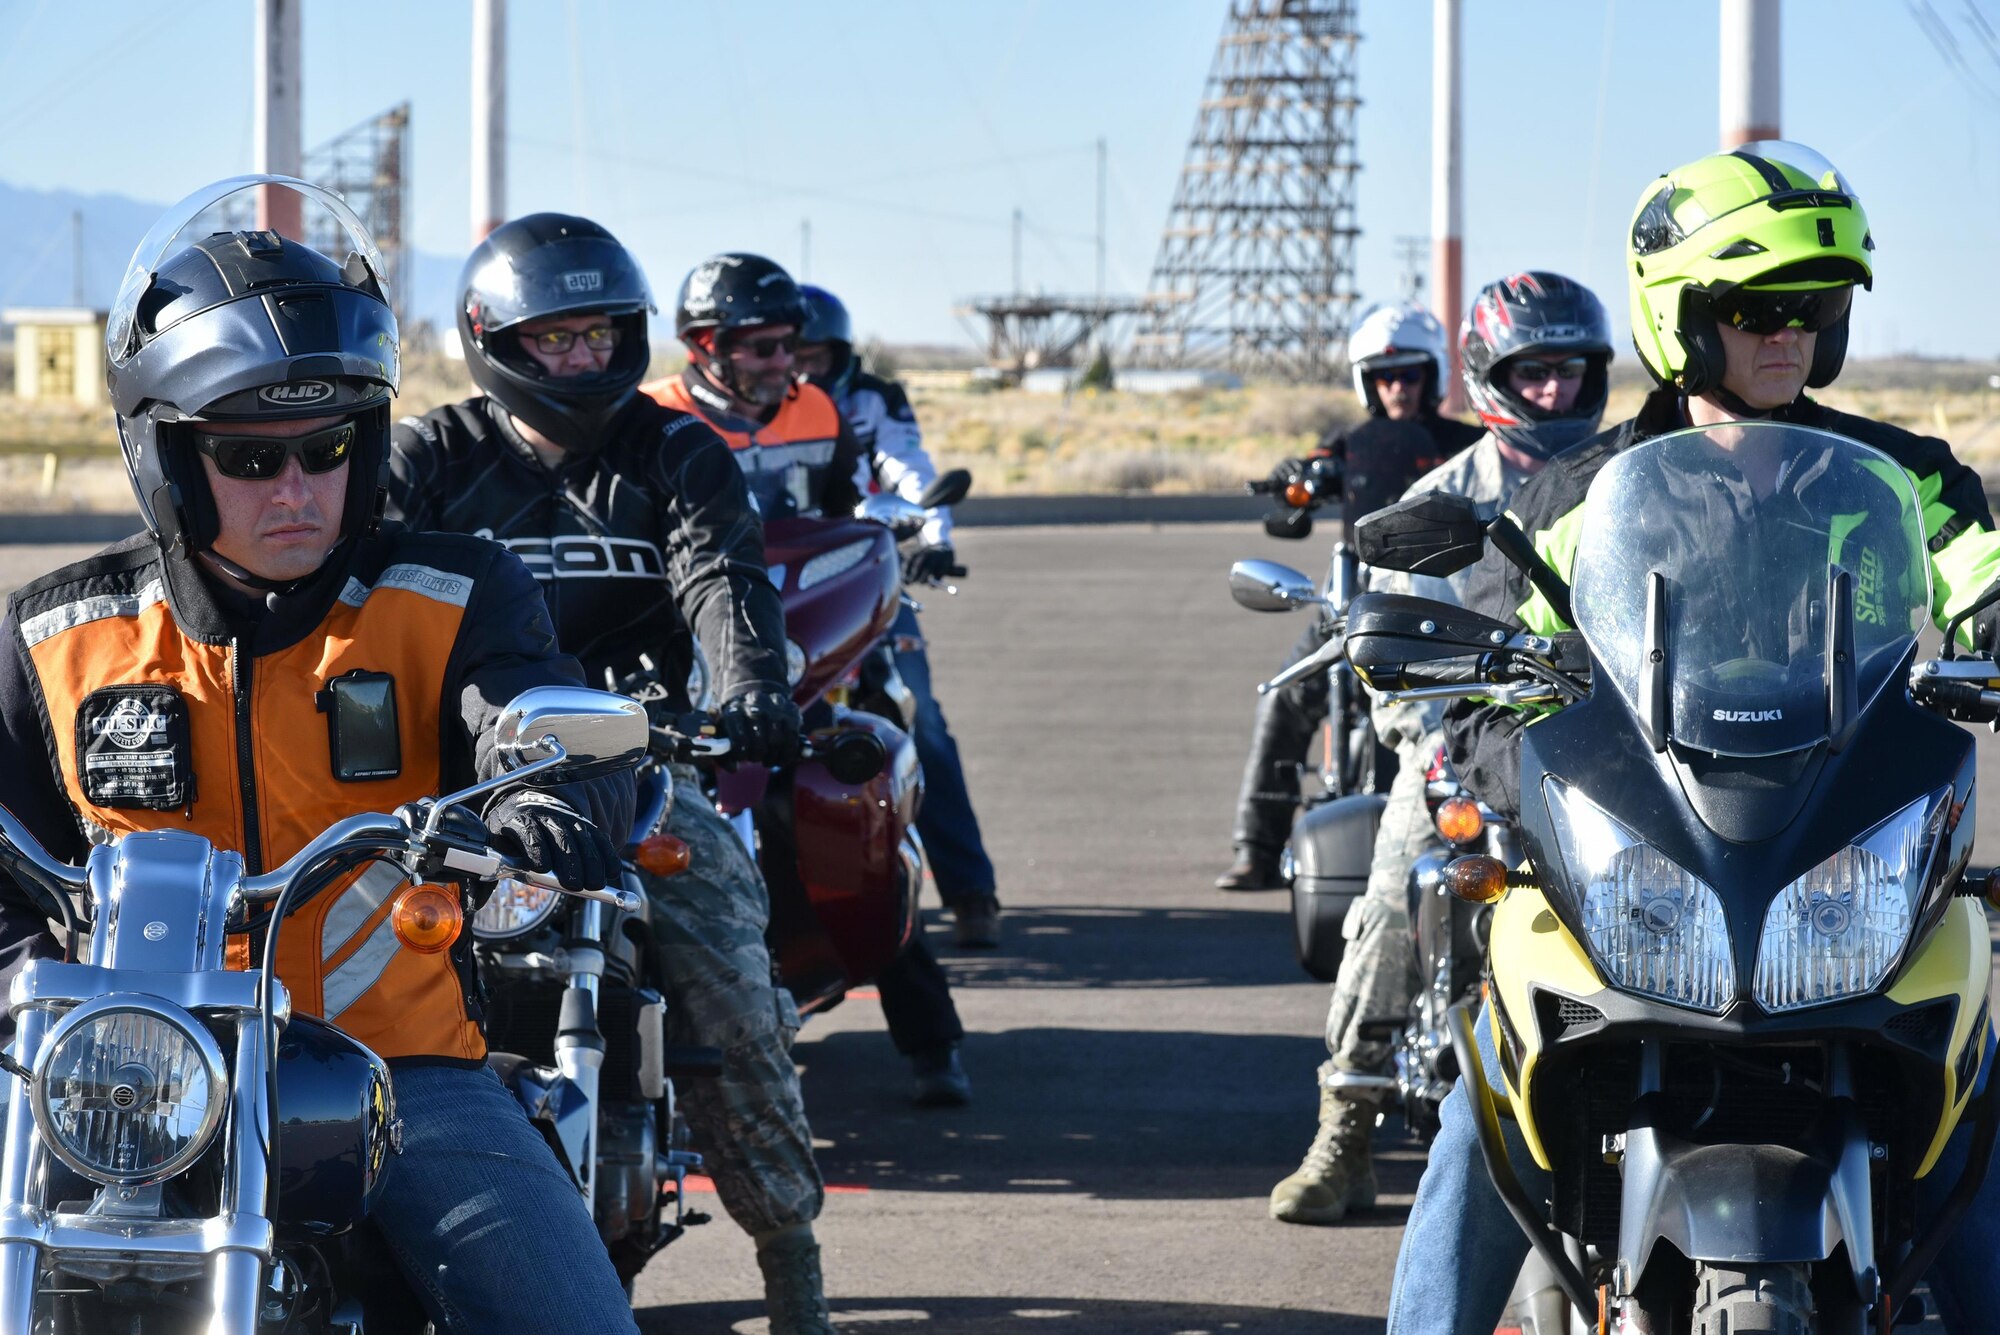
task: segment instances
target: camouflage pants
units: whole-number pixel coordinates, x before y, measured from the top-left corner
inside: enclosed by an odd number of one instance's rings
[[[1365,895],[1348,910],[1342,929],[1347,944],[1332,992],[1325,1033],[1330,1059],[1320,1070],[1322,1083],[1341,1072],[1374,1075],[1389,1074],[1392,1044],[1379,1038],[1363,1039],[1361,1030],[1369,1022],[1402,1020],[1419,982],[1410,944],[1406,886],[1412,865],[1434,834],[1425,801],[1425,771],[1442,740],[1436,717],[1419,704],[1407,703],[1372,710],[1379,737],[1398,751],[1399,766],[1388,796],[1376,840]],[[1354,1097],[1379,1101],[1379,1094],[1357,1092]]]
[[[760,873],[733,830],[711,804],[693,768],[674,765],[675,801],[664,828],[690,845],[690,868],[671,879],[643,876],[665,975],[668,1040],[675,1043],[714,1046],[723,1052],[722,1074],[716,1079],[686,1081],[676,1089],[723,1205],[742,1228],[754,1235],[816,1219],[825,1195],[790,1048],[800,1021],[789,991],[772,986],[772,968],[764,938],[769,912],[768,894]]]

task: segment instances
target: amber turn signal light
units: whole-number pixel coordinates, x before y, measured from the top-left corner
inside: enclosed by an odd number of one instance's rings
[[[1304,483],[1295,481],[1287,485],[1284,492],[1284,498],[1287,504],[1295,508],[1304,508],[1313,501],[1314,493]]]
[[[1462,847],[1475,841],[1483,833],[1483,820],[1476,800],[1463,795],[1456,795],[1443,801],[1435,813],[1434,822],[1441,836],[1450,844]]]
[[[1507,866],[1498,859],[1485,855],[1468,855],[1456,859],[1445,866],[1443,873],[1444,884],[1454,896],[1471,903],[1489,904],[1501,899],[1507,888]]]
[[[669,834],[654,834],[641,841],[636,848],[633,860],[640,869],[655,876],[664,878],[679,874],[689,867],[691,860],[691,848],[682,840]]]
[[[405,890],[396,898],[391,915],[394,932],[404,947],[423,954],[435,954],[448,949],[458,938],[465,921],[463,908],[457,896],[432,886],[418,885]]]

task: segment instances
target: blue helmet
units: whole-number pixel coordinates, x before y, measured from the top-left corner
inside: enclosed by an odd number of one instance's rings
[[[833,354],[832,364],[825,374],[813,379],[837,399],[844,396],[859,368],[855,354],[851,318],[845,306],[833,293],[815,285],[803,284],[799,290],[805,304],[806,318],[800,330],[799,341],[803,344],[829,344]]]

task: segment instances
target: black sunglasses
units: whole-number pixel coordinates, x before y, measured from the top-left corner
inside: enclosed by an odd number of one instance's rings
[[[782,336],[769,336],[758,338],[739,338],[730,345],[731,353],[741,351],[759,360],[769,359],[781,351],[795,354],[799,345],[799,337],[794,334]]]
[[[355,423],[345,422],[303,436],[286,438],[197,432],[195,438],[198,450],[214,461],[219,474],[237,480],[269,480],[281,474],[288,458],[296,457],[305,473],[318,475],[332,471],[348,460],[356,438]]]
[[[1717,320],[1747,334],[1767,336],[1785,328],[1796,328],[1804,332],[1819,332],[1835,324],[1849,312],[1853,291],[1851,284],[1840,287],[1795,291],[1737,288],[1718,301],[1716,309]]]
[[[1398,366],[1370,370],[1369,375],[1378,382],[1408,384],[1420,383],[1426,374],[1422,366]]]
[[[1509,369],[1510,376],[1521,382],[1538,385],[1543,384],[1552,378],[1562,381],[1580,380],[1588,371],[1588,359],[1583,356],[1574,356],[1559,361],[1537,360],[1526,360],[1515,363]]]

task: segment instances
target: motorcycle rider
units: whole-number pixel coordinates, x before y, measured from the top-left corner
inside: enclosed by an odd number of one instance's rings
[[[527,570],[501,547],[474,538],[378,528],[381,477],[399,371],[397,331],[367,234],[337,198],[300,183],[241,177],[191,196],[143,241],[108,327],[108,386],[126,467],[147,531],[37,579],[12,595],[0,633],[0,726],[10,759],[0,770],[0,799],[57,858],[81,862],[91,845],[131,831],[183,829],[240,851],[253,875],[282,863],[335,820],[458,789],[502,772],[492,733],[505,703],[529,686],[583,682],[576,661],[558,652],[549,616]],[[406,882],[391,864],[372,863],[336,881],[287,921],[277,960],[295,1007],[328,1019],[390,1061],[402,1137],[371,1217],[440,1330],[537,1332],[559,1328],[637,1332],[617,1275],[570,1180],[515,1098],[487,1068],[470,934],[436,955],[403,949],[383,908]],[[577,888],[602,886],[617,875],[617,847],[605,833],[632,819],[633,781],[622,774],[558,787],[513,789],[482,811],[493,842]],[[345,265],[271,230],[197,230],[194,220],[244,190],[297,191],[301,207],[346,229]],[[349,672],[389,676],[397,708],[386,728],[320,711],[319,694]],[[11,880],[0,880],[0,913],[10,966],[57,952],[41,915]],[[395,756],[396,773],[355,778],[341,770],[342,746]]]
[[[457,319],[467,367],[481,394],[394,427],[389,513],[414,528],[478,533],[510,547],[541,581],[559,639],[597,684],[640,691],[669,716],[695,708],[688,689],[695,635],[706,649],[717,723],[735,755],[751,762],[783,762],[796,754],[801,723],[786,682],[782,608],[764,568],[761,525],[725,445],[696,415],[664,409],[636,390],[651,359],[646,324],[654,303],[638,263],[605,229],[585,218],[542,212],[502,224],[473,250],[461,273]],[[708,799],[694,767],[674,764],[675,799],[665,828],[690,846],[690,866],[671,878],[640,874],[650,897],[671,1041],[722,1050],[720,1077],[686,1082],[676,1092],[706,1146],[708,1170],[731,1217],[755,1240],[774,1332],[830,1330],[813,1227],[825,1195],[790,1047],[800,1021],[789,993],[774,985],[765,935],[770,901],[758,867]]]
[[[1398,763],[1378,829],[1365,895],[1349,909],[1343,928],[1348,941],[1332,991],[1326,1034],[1330,1058],[1319,1070],[1320,1128],[1299,1169],[1275,1185],[1268,1204],[1271,1217],[1288,1223],[1337,1224],[1349,1209],[1372,1206],[1377,1191],[1370,1146],[1383,1094],[1369,1081],[1388,1074],[1391,1052],[1385,1039],[1363,1037],[1363,1030],[1404,1018],[1419,980],[1411,959],[1406,889],[1411,868],[1433,835],[1425,794],[1427,766],[1442,744],[1440,712],[1436,704],[1409,701],[1371,706],[1377,738],[1397,751]],[[1520,272],[1482,288],[1460,330],[1460,350],[1467,396],[1487,430],[1478,442],[1412,483],[1406,497],[1434,491],[1471,498],[1487,520],[1552,456],[1596,432],[1605,405],[1612,348],[1609,320],[1591,290],[1552,272]],[[1375,571],[1370,592],[1409,593],[1459,604],[1464,580]]]
[[[779,264],[752,253],[723,253],[701,263],[683,281],[676,304],[675,328],[689,355],[681,375],[643,385],[640,391],[672,410],[699,416],[724,438],[747,479],[753,499],[765,517],[847,513],[861,500],[866,454],[828,393],[798,377],[794,356],[809,313],[796,283]],[[970,1101],[970,1086],[958,1049],[965,1035],[944,974],[920,933],[914,933],[907,947],[875,980],[891,1039],[913,1069],[913,1100],[922,1106],[957,1106]]]
[[[1906,470],[1922,500],[1940,623],[1978,598],[2000,575],[2000,545],[1978,475],[1955,458],[1946,442],[1823,407],[1802,392],[1834,382],[1844,361],[1854,287],[1872,285],[1874,241],[1860,202],[1841,175],[1810,148],[1776,141],[1755,143],[1679,167],[1644,188],[1627,240],[1634,344],[1657,385],[1632,419],[1561,455],[1516,494],[1509,511],[1553,568],[1568,576],[1588,483],[1612,456],[1636,443],[1680,428],[1771,419],[1830,431],[1879,449]],[[1501,1312],[1529,1244],[1499,1199],[1483,1165],[1464,1090],[1456,1085],[1441,1109],[1442,1122],[1405,1231],[1390,1302],[1389,1331],[1488,1335]],[[2000,1298],[1991,1249],[2000,1238],[2000,1180],[1990,1175],[1929,1275],[1932,1294],[1955,1333],[1983,1329]],[[1495,707],[1452,706],[1445,721],[1457,773],[1490,805],[1510,815],[1518,810],[1521,720]],[[1492,553],[1472,573],[1468,606],[1548,633],[1564,627],[1545,602]],[[1971,1128],[1967,1123],[1919,1187],[1920,1213],[1961,1175]],[[1515,1171],[1533,1198],[1548,1188],[1511,1122],[1503,1122]],[[1973,640],[1989,652],[1998,638],[1993,614],[1979,616]],[[1484,1014],[1477,1026],[1489,1076],[1500,1070]],[[1993,1059],[1989,1032],[1981,1080]]]
[[[891,631],[897,670],[917,701],[914,737],[926,784],[917,824],[941,897],[953,914],[954,939],[961,948],[997,948],[1000,911],[993,871],[971,803],[957,746],[931,687],[931,670],[915,608],[905,602]],[[873,482],[882,489],[916,503],[938,476],[903,386],[867,371],[855,349],[849,312],[833,293],[814,285],[800,285],[808,312],[796,358],[798,372],[830,394],[866,453]],[[913,585],[945,578],[957,566],[949,507],[938,507],[924,528],[921,544],[905,557],[905,580]]]
[[[1309,472],[1341,493],[1343,530],[1361,516],[1396,500],[1413,481],[1478,440],[1480,429],[1439,415],[1448,356],[1445,331],[1433,315],[1416,304],[1379,304],[1366,311],[1349,333],[1347,349],[1356,393],[1368,415],[1359,425],[1329,433],[1307,460],[1285,460],[1272,471],[1271,480],[1281,486]],[[1259,698],[1252,744],[1240,790],[1234,835],[1236,861],[1214,882],[1222,890],[1283,889],[1279,866],[1299,799],[1299,775],[1315,731],[1329,709],[1326,674],[1315,673]],[[1284,665],[1288,667],[1320,649],[1331,632],[1323,617],[1312,620]]]

